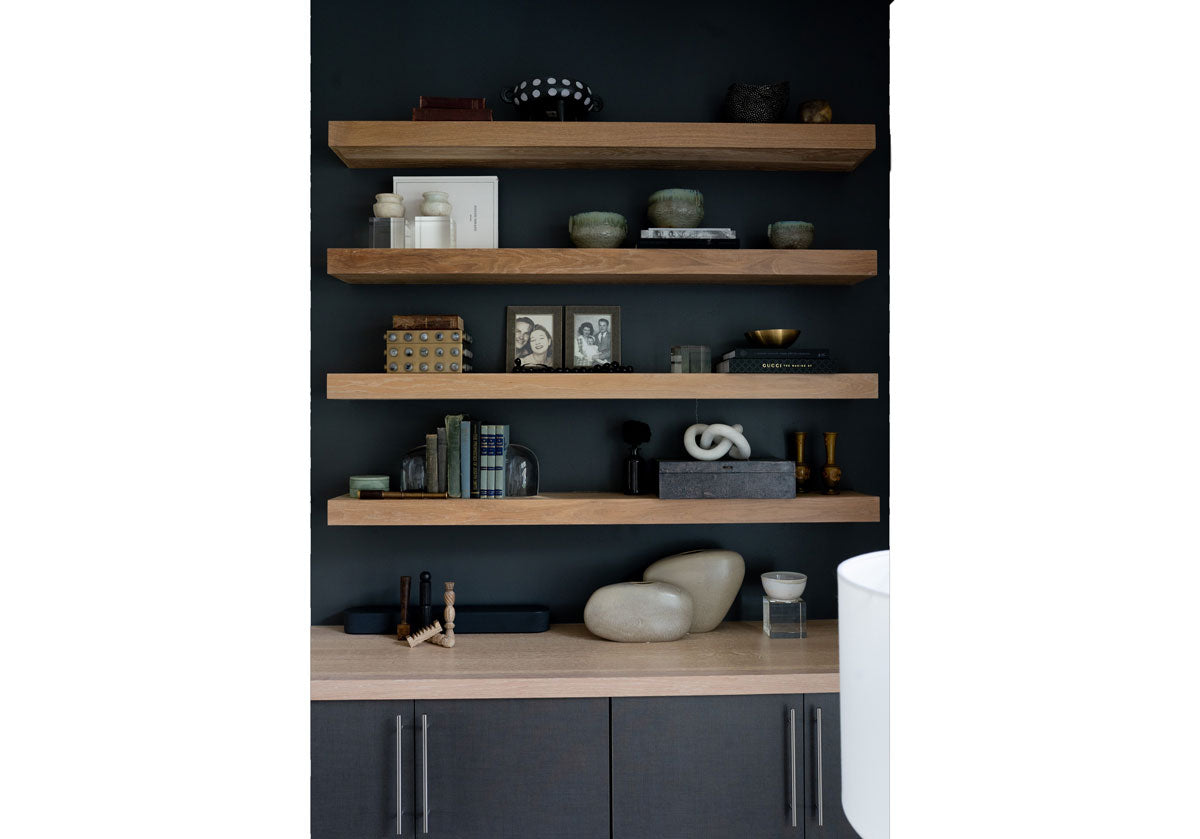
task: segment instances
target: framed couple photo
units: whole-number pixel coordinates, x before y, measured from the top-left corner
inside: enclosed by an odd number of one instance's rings
[[[538,366],[572,369],[621,363],[620,336],[620,306],[509,306],[506,311],[506,357],[510,371],[519,360],[522,367]]]

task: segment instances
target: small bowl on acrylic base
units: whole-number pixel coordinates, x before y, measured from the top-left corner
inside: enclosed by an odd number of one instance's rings
[[[795,600],[801,597],[805,589],[808,577],[802,573],[786,571],[775,571],[761,574],[761,579],[764,590],[769,598],[779,600]]]

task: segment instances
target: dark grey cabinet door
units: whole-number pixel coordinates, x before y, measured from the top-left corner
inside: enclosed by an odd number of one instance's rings
[[[311,836],[315,839],[374,839],[414,836],[415,775],[413,743],[413,701],[323,701],[311,703]]]
[[[839,694],[809,694],[804,697],[805,775],[809,782],[805,784],[805,822],[808,839],[858,839],[858,835],[846,818],[841,802],[840,713]]]
[[[767,695],[628,698],[612,699],[613,839],[682,839],[686,837],[720,837],[724,839],[763,839],[767,837],[803,838],[802,737],[803,696]]]
[[[417,836],[433,839],[565,839],[610,839],[609,701],[605,699],[417,700],[414,731],[418,767]]]

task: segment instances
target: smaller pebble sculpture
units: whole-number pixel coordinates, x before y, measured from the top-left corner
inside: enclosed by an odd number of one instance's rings
[[[713,424],[696,423],[690,426],[684,431],[684,446],[691,457],[703,461],[715,461],[728,454],[732,459],[747,460],[751,455],[751,446],[742,432],[744,428],[739,424],[729,425],[717,423]]]

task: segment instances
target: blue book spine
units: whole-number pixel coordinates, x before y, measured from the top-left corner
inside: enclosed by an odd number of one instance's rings
[[[506,461],[506,456],[510,433],[510,425],[501,425],[497,436],[498,444],[498,497],[502,498],[506,497],[507,476]]]
[[[493,425],[492,428],[490,452],[491,450],[490,470],[491,498],[495,499],[499,497],[499,477],[500,473],[499,460],[499,451],[500,429],[500,425]]]
[[[464,419],[461,424],[459,461],[460,471],[460,498],[470,498],[470,485],[471,463],[470,453],[471,443],[471,421]]]
[[[494,441],[494,425],[484,425],[483,444],[484,457],[482,457],[483,485],[482,497],[488,499],[494,498],[494,481],[493,474],[494,457],[493,453]]]

